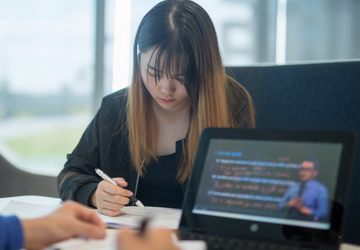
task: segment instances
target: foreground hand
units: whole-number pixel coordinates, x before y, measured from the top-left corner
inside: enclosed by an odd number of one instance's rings
[[[144,236],[139,236],[137,233],[126,230],[121,231],[118,238],[118,249],[121,250],[135,250],[133,249],[140,250],[178,250],[180,249],[173,244],[171,235],[174,231],[167,229],[156,229],[154,230],[148,230]]]
[[[98,186],[93,196],[92,201],[93,205],[98,208],[99,212],[105,215],[112,216],[116,216],[120,214],[120,209],[129,203],[129,197],[134,194],[130,191],[123,188],[127,186],[127,182],[122,178],[112,178],[117,183],[118,187],[107,181],[101,181]]]
[[[39,249],[62,240],[78,236],[87,238],[102,239],[106,237],[106,228],[104,224],[95,212],[80,204],[71,201],[69,202],[65,202],[64,205],[49,215],[38,219],[22,220],[22,226],[24,234],[24,248],[29,249]]]

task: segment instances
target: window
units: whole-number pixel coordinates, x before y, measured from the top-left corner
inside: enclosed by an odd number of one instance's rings
[[[74,0],[70,1],[56,0],[0,1],[0,153],[17,167],[35,173],[55,175],[61,170],[66,160],[66,154],[72,151],[98,107],[102,96],[127,86],[130,82],[132,70],[132,48],[136,30],[142,18],[160,0],[112,0],[102,1]],[[360,0],[258,0],[194,0],[208,12],[214,23],[217,32],[220,48],[225,66],[248,65],[267,62],[279,64],[296,61],[352,59],[360,58],[360,29],[356,28],[360,20]],[[105,37],[99,44],[102,51],[101,60],[96,60],[95,41],[100,35]],[[99,3],[104,3],[102,12],[99,8]],[[100,82],[93,80],[100,75]],[[96,36],[99,27],[102,31]],[[104,22],[99,24],[103,17]]]
[[[360,30],[358,26],[360,22],[360,1],[356,0],[345,0],[341,1],[333,0],[287,0],[287,34],[286,61],[293,61],[326,60],[351,59],[360,58]]]
[[[214,0],[210,1],[204,0],[194,0],[206,10],[212,19],[217,33],[224,64],[228,66],[251,64],[257,62],[273,62],[275,58],[276,0],[257,1],[239,0]],[[159,0],[125,0],[117,2],[115,25],[114,54],[114,74],[113,91],[126,87],[130,83],[132,71],[132,49],[135,36],[138,27],[143,17]]]
[[[81,0],[64,1],[60,0],[37,0],[25,1],[0,1],[0,153],[9,161],[18,168],[35,173],[50,175],[56,175],[62,168],[66,160],[66,154],[72,152],[83,132],[93,116],[94,69],[95,39],[95,1]],[[105,56],[105,82],[111,82],[112,64],[112,56]],[[112,44],[113,20],[109,28],[105,30],[108,41],[105,55],[112,54]],[[109,8],[113,8],[114,1],[107,1]]]

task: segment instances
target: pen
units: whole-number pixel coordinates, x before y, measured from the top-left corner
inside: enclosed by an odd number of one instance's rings
[[[141,229],[137,226],[133,226],[135,225],[126,224],[117,222],[107,222],[106,224],[107,228],[113,228],[122,229],[126,228],[131,229]]]
[[[150,219],[146,217],[141,221],[140,229],[139,230],[139,234],[140,236],[144,236],[146,230]]]
[[[97,168],[96,167],[95,171],[101,178],[117,186],[118,186],[114,180],[113,180],[101,170]],[[132,196],[128,198],[130,199],[130,201],[134,203],[136,205],[140,207],[145,208],[145,207],[141,202],[141,201]]]

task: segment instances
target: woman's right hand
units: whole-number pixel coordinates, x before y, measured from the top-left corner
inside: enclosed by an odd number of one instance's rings
[[[116,182],[118,186],[116,186],[108,181],[103,180],[99,183],[97,188],[92,197],[92,201],[93,205],[97,208],[99,212],[105,215],[112,216],[116,216],[120,214],[120,209],[127,205],[130,201],[128,197],[132,196],[133,194],[132,192],[123,188],[128,185],[126,181],[122,178],[111,178]]]
[[[146,231],[144,235],[140,236],[135,232],[124,229],[119,234],[117,242],[119,250],[135,250],[133,249],[140,250],[180,250],[174,243],[172,236],[174,230],[164,229],[154,229]]]

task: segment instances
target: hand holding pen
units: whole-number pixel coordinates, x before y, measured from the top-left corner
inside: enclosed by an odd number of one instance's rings
[[[132,249],[141,250],[180,250],[174,243],[173,235],[173,230],[165,229],[153,229],[147,230],[147,226],[149,222],[149,218],[144,218],[141,224],[139,229],[139,233],[135,233],[126,229],[121,231],[118,238],[118,245],[119,249],[126,250],[134,250]]]
[[[142,203],[134,198],[132,192],[124,188],[127,186],[127,182],[122,178],[114,178],[112,179],[109,177],[99,169],[95,170],[105,181],[100,182],[92,198],[92,202],[95,207],[97,207],[100,213],[110,216],[116,216],[120,214],[120,210],[132,200],[137,206],[144,207]]]

